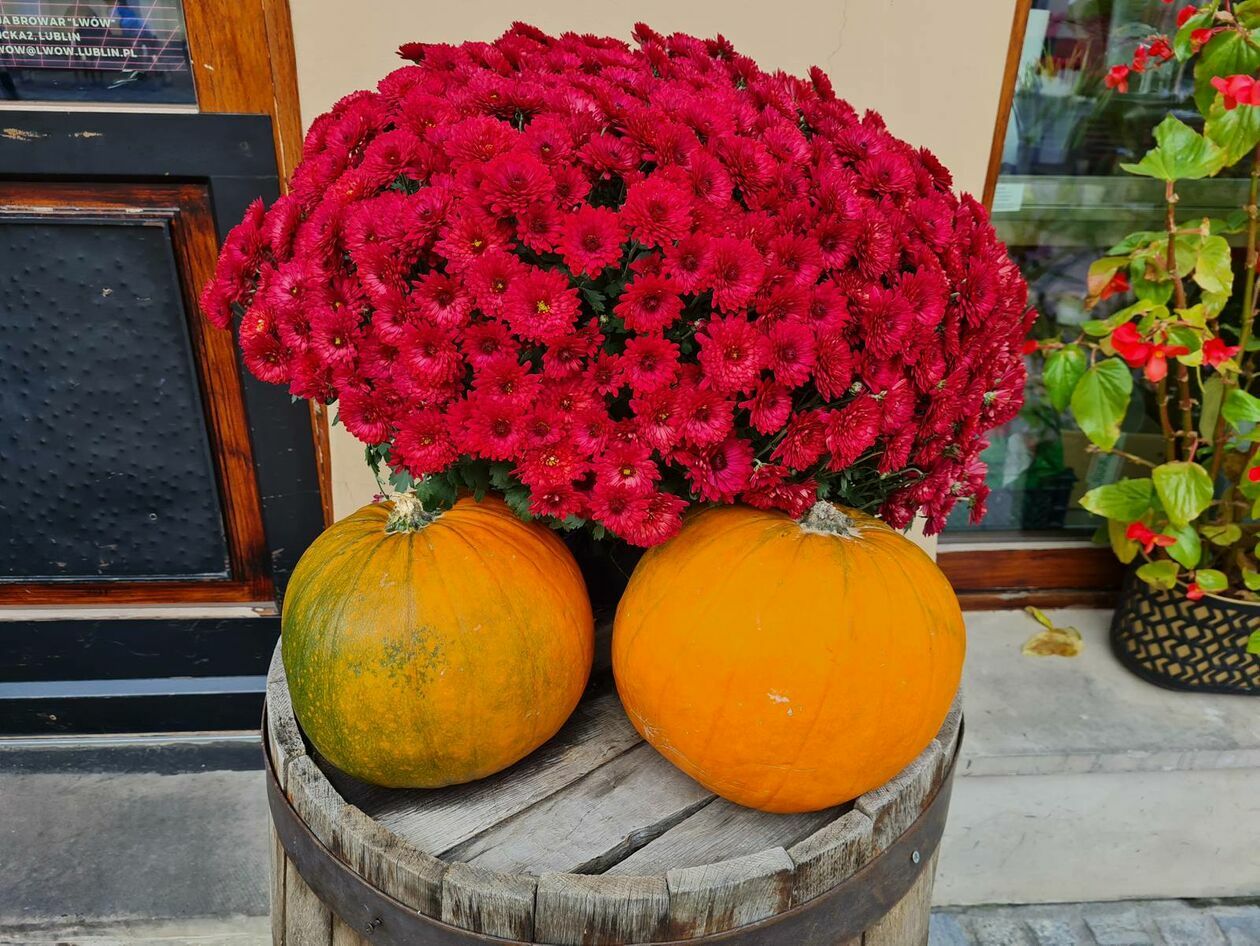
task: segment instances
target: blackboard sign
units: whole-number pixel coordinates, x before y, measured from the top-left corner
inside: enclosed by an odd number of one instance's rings
[[[189,61],[182,0],[117,0],[97,3],[78,0],[0,0],[0,101],[180,104],[195,104],[196,98]]]

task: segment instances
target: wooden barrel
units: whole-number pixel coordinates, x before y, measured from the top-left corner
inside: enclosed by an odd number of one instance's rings
[[[606,672],[598,676],[572,718],[553,740],[510,769],[477,783],[434,790],[384,789],[356,781],[328,764],[307,744],[294,717],[278,646],[269,675],[264,729],[272,826],[272,930],[276,946],[533,944],[720,943],[729,946],[921,946],[927,942],[932,883],[962,724],[957,701],[935,741],[892,781],[849,804],[814,814],[775,815],[742,808],[716,797],[672,766],[639,737],[626,718]]]

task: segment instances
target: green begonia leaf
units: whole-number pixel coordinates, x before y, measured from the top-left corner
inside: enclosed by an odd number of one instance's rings
[[[1215,143],[1207,139],[1170,114],[1155,130],[1157,147],[1151,150],[1137,163],[1122,163],[1121,167],[1128,172],[1165,181],[1192,180],[1212,176],[1225,165],[1225,154]]]
[[[1177,461],[1159,465],[1151,473],[1156,493],[1171,523],[1175,526],[1183,526],[1193,521],[1211,504],[1214,492],[1212,481],[1207,471],[1200,464],[1184,461]]]
[[[1127,410],[1133,384],[1131,371],[1125,363],[1117,358],[1108,358],[1097,363],[1083,374],[1072,394],[1070,403],[1073,415],[1081,429],[1091,441],[1103,450],[1111,450],[1120,436],[1120,424]]]

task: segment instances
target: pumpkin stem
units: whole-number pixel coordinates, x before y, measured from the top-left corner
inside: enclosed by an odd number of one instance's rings
[[[396,493],[392,498],[393,507],[387,520],[385,528],[386,533],[403,533],[418,532],[437,519],[441,513],[426,511],[414,492]]]
[[[857,538],[861,533],[854,519],[833,504],[824,500],[817,501],[798,523],[804,531],[830,535],[835,535],[845,538]]]

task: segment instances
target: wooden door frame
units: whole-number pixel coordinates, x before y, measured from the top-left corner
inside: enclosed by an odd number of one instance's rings
[[[210,280],[218,242],[206,183],[165,183],[25,181],[0,182],[0,221],[94,221],[116,226],[160,225],[169,229],[174,260],[184,294],[183,305],[220,498],[229,565],[225,578],[173,579],[129,579],[121,577],[98,580],[0,577],[0,605],[82,605],[99,600],[116,604],[135,601],[264,602],[275,598],[252,445],[247,424],[240,372],[232,338],[209,323],[198,307],[195,288]]]
[[[257,726],[267,665],[281,624],[276,604],[301,553],[331,518],[331,486],[325,405],[292,403],[287,390],[240,373],[275,596],[256,605],[192,604],[112,607],[109,599],[59,609],[20,607],[0,622],[0,649],[13,657],[0,674],[0,734],[246,729]],[[302,135],[289,0],[184,0],[187,41],[198,106],[147,114],[142,106],[52,104],[36,109],[5,109],[3,124],[15,131],[0,137],[0,176],[21,181],[62,179],[193,182],[207,186],[216,240],[221,242],[255,197],[274,202],[301,156]]]
[[[271,120],[281,187],[283,193],[300,158],[303,138],[289,0],[197,0],[184,4],[189,52],[200,112],[267,114]],[[333,522],[328,406],[311,399],[309,406],[324,525]]]
[[[280,629],[275,598],[256,606],[180,603],[178,607],[125,605],[104,612],[95,609],[115,603],[108,598],[56,610],[23,607],[0,622],[0,651],[14,657],[0,669],[0,735],[58,732],[125,732],[152,729],[240,729],[257,725],[269,655]],[[85,180],[107,182],[150,180],[200,183],[208,192],[218,242],[258,196],[269,202],[279,197],[272,122],[266,115],[249,115],[22,110],[4,115],[14,134],[0,137],[0,179],[23,181]],[[324,527],[308,411],[282,388],[242,374],[241,380],[274,589],[280,596],[302,552]]]

